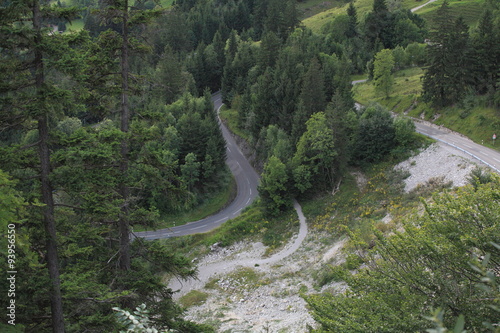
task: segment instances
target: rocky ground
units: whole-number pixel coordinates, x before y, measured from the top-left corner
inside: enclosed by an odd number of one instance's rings
[[[334,264],[343,261],[342,248],[346,239],[329,239],[327,235],[316,232],[310,232],[301,239],[297,237],[291,241],[287,252],[276,260],[265,261],[261,259],[266,250],[262,243],[240,243],[228,248],[222,248],[215,246],[210,254],[200,260],[199,267],[212,267],[207,271],[199,270],[204,275],[194,288],[208,295],[207,299],[203,304],[190,307],[186,314],[186,319],[202,323],[209,323],[217,327],[217,332],[307,332],[309,327],[316,327],[315,322],[307,310],[305,301],[301,298],[300,293],[309,293],[322,291],[314,288],[312,274],[327,263]],[[405,191],[409,191],[433,179],[439,178],[456,186],[462,186],[467,182],[466,178],[478,162],[470,159],[471,157],[441,143],[435,143],[417,155],[395,167],[409,172],[410,176],[405,180],[406,186]],[[326,285],[323,290],[340,290],[342,285]],[[190,288],[184,288],[177,297],[184,295]],[[244,265],[234,264],[240,262]]]

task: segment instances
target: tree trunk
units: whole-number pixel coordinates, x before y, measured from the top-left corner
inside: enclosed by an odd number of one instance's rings
[[[49,145],[48,141],[49,137],[47,117],[45,110],[41,110],[41,115],[38,116],[39,145],[40,171],[42,201],[45,205],[43,208],[43,216],[46,234],[47,265],[51,282],[51,289],[50,294],[52,323],[53,331],[57,333],[65,332],[61,290],[60,289],[60,275],[59,271],[54,210],[54,204],[51,184],[49,178],[51,170]],[[40,49],[41,39],[41,16],[39,2],[35,1],[33,7],[33,27],[35,31],[35,55],[34,59],[35,73],[35,85],[37,93],[37,98],[44,98],[40,94],[44,84],[44,73],[43,56]]]
[[[121,60],[122,91],[121,112],[121,132],[128,133],[130,115],[128,97],[129,91],[128,78],[129,70],[128,47],[128,1],[125,1],[123,12],[122,29],[122,34],[123,40]],[[120,249],[119,267],[123,270],[130,270],[130,234],[128,210],[129,190],[127,183],[123,181],[120,186],[119,190],[123,200],[123,204],[119,221]],[[121,142],[121,152],[120,171],[122,176],[126,177],[128,170],[128,165],[129,141],[126,135]]]

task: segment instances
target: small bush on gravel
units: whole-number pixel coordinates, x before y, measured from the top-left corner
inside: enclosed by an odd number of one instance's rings
[[[189,307],[203,304],[207,299],[208,298],[208,294],[197,290],[193,290],[183,296],[179,299],[179,303],[184,307],[188,308]]]

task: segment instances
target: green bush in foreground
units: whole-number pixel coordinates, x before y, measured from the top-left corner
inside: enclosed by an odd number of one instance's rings
[[[425,211],[423,215],[407,219],[404,223],[404,231],[387,236],[375,230],[376,238],[375,246],[370,250],[365,250],[363,257],[366,267],[353,275],[348,274],[345,280],[349,286],[348,290],[342,295],[323,294],[306,296],[314,317],[321,325],[321,332],[414,332],[425,330],[430,324],[426,317],[440,307],[444,312],[442,323],[443,327],[454,327],[460,314],[465,317],[465,329],[476,332],[489,330],[483,323],[495,323],[498,317],[498,291],[490,286],[478,288],[478,284],[488,282],[484,273],[479,267],[489,261],[489,267],[498,267],[500,263],[500,250],[496,245],[500,240],[500,179],[496,175],[492,182],[463,187],[455,191],[434,194],[431,203],[425,203]],[[369,248],[353,234],[353,241],[361,248]]]

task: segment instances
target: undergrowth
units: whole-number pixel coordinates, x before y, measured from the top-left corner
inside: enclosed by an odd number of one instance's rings
[[[451,183],[447,183],[440,179],[436,178],[408,193],[404,191],[405,186],[404,180],[410,175],[408,171],[400,170],[394,170],[394,166],[409,157],[410,152],[406,155],[391,156],[384,162],[375,165],[365,166],[357,171],[365,176],[367,181],[363,187],[359,187],[354,173],[346,175],[342,181],[339,191],[334,196],[330,194],[303,203],[303,209],[312,230],[328,235],[328,238],[337,239],[346,235],[356,239],[356,244],[348,242],[343,251],[349,255],[338,265],[333,265],[326,263],[312,273],[316,290],[330,283],[343,281],[348,271],[357,270],[363,262],[358,253],[374,246],[376,239],[375,232],[390,233],[399,228],[402,218],[415,212],[421,205],[422,198],[429,198],[433,192],[449,187]]]
[[[203,304],[207,300],[208,296],[208,294],[207,293],[196,290],[192,290],[183,296],[179,299],[179,303],[184,307],[186,308]]]
[[[395,83],[389,99],[376,94],[372,81],[356,84],[353,88],[354,99],[362,104],[366,104],[370,101],[375,101],[393,112],[424,120],[429,121],[465,135],[475,142],[494,149],[500,149],[500,144],[491,139],[500,127],[500,109],[491,107],[492,102],[488,96],[478,96],[472,93],[465,95],[463,100],[455,105],[438,110],[422,100],[422,76],[424,72],[419,68],[411,68],[394,73]]]
[[[134,231],[156,230],[165,228],[169,228],[185,224],[189,222],[201,220],[218,212],[226,207],[236,195],[237,190],[234,178],[228,170],[224,170],[220,172],[218,184],[214,184],[209,188],[207,185],[207,195],[199,195],[200,198],[199,202],[190,209],[186,211],[179,211],[161,215],[157,224],[152,227],[147,227],[138,225],[134,226]]]
[[[196,257],[207,252],[212,244],[218,243],[221,247],[227,247],[239,241],[250,239],[257,241],[261,241],[271,251],[278,248],[288,241],[294,233],[298,231],[299,224],[298,217],[293,209],[276,218],[266,218],[261,211],[260,203],[257,201],[242,212],[240,216],[230,220],[211,232],[161,240],[174,248],[179,252],[190,257]]]

